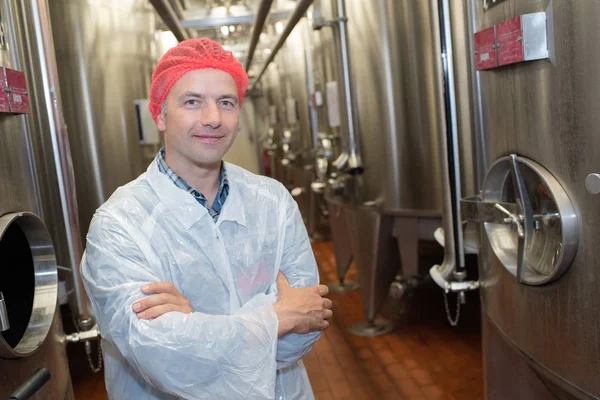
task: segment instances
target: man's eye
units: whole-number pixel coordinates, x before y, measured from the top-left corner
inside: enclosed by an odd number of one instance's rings
[[[195,105],[199,102],[197,100],[191,99],[185,102],[186,105]]]
[[[226,107],[233,107],[234,105],[232,101],[226,100],[222,100],[221,102],[221,106],[222,105]]]

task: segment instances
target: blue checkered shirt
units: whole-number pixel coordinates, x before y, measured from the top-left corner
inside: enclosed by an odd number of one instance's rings
[[[229,193],[229,185],[223,161],[221,164],[220,175],[219,179],[220,183],[219,188],[211,208],[208,208],[208,202],[205,196],[192,187],[183,179],[176,174],[167,164],[164,157],[165,155],[165,150],[163,146],[156,158],[159,171],[164,174],[178,187],[189,193],[203,206],[208,209],[209,213],[215,222],[217,221],[220,213]]]

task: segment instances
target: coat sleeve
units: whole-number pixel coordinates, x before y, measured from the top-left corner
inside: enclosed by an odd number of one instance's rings
[[[316,262],[305,226],[296,202],[286,190],[285,195],[286,211],[284,245],[280,267],[292,287],[306,287],[319,284],[319,276]],[[299,360],[307,354],[320,336],[321,332],[314,332],[307,334],[297,334],[291,333],[280,338],[277,349],[277,365],[278,369],[286,368]]]
[[[161,265],[150,265],[132,237],[112,217],[95,215],[87,239],[87,247],[82,262],[82,276],[104,339],[113,343],[139,375],[159,390],[184,398],[204,399],[231,398],[259,399],[274,398],[275,385],[278,321],[270,301],[255,302],[249,307],[244,307],[231,316],[211,315],[195,312],[188,314],[172,312],[150,321],[138,319],[132,308],[133,303],[142,298],[141,287],[150,282],[162,280]]]

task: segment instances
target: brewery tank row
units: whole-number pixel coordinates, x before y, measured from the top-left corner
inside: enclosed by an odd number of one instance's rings
[[[252,69],[247,113],[260,137],[255,154],[263,172],[282,182],[297,200],[312,240],[332,239],[338,279],[330,288],[342,292],[359,288],[366,320],[349,328],[354,335],[377,336],[394,328],[377,315],[390,292],[396,296],[430,278],[440,286],[440,291],[460,307],[467,291],[480,291],[486,399],[600,399],[600,323],[596,249],[600,185],[596,110],[600,105],[597,74],[596,22],[600,20],[600,4],[562,0],[426,0],[422,1],[300,0],[298,7],[312,2],[258,82]],[[147,99],[151,70],[161,51],[156,32],[157,17],[150,3],[142,0],[75,1],[0,0],[0,148],[1,152],[0,253],[4,257],[0,294],[0,396],[8,397],[23,381],[39,386],[38,398],[73,398],[66,350],[68,342],[85,341],[88,354],[97,361],[95,349],[85,338],[94,338],[96,331],[77,272],[88,224],[96,208],[119,186],[140,174],[161,144],[158,136],[143,136],[137,112]],[[442,244],[444,256],[439,265],[423,265],[418,248],[426,241]],[[66,335],[60,319],[68,304],[78,332]],[[464,261],[467,253],[477,254],[478,274],[468,274]],[[345,279],[352,261],[357,268],[358,283]]]

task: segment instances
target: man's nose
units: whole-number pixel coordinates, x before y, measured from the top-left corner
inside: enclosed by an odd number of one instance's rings
[[[209,126],[216,129],[221,125],[221,115],[220,110],[216,102],[209,101],[207,105],[204,109],[202,113],[201,124],[204,126]]]

